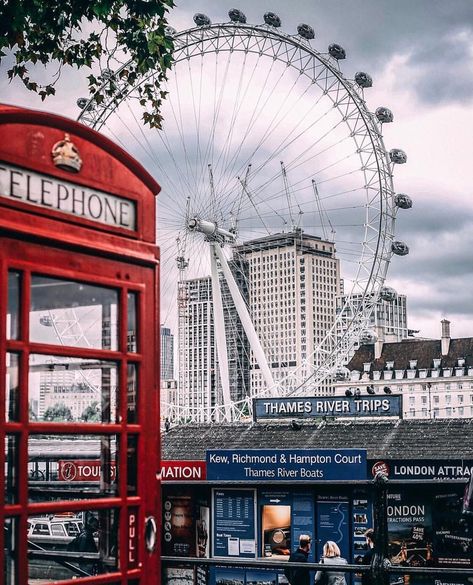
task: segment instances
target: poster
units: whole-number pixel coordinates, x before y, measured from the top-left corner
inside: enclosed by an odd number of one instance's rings
[[[255,503],[255,491],[242,489],[214,489],[213,494],[213,555],[225,557],[256,558],[256,532]]]
[[[168,494],[164,496],[163,503],[163,554],[173,556],[181,556],[185,557],[194,556],[196,552],[195,542],[196,542],[194,523],[194,510],[193,501],[190,495],[174,495]]]
[[[174,567],[163,567],[163,585],[194,585],[194,568]]]
[[[448,566],[473,567],[473,534],[468,531],[466,524],[461,522],[462,514],[462,494],[453,492],[442,494],[436,494],[434,497],[434,515],[433,519],[434,537],[434,556],[437,566]]]
[[[424,493],[405,492],[389,493],[387,509],[389,542],[388,554],[391,564],[413,567],[430,566],[434,565],[432,543],[432,520],[430,499],[426,498]],[[408,583],[412,585],[430,583],[429,577],[411,575],[410,577],[396,578],[395,583]]]
[[[209,537],[210,521],[210,507],[201,505],[197,507],[199,508],[196,523],[196,552],[198,558],[210,558],[210,541]]]

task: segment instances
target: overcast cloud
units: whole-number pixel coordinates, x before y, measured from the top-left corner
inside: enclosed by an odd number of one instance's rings
[[[226,5],[220,0],[182,0],[170,16],[170,23],[179,30],[193,26],[192,17],[195,12],[205,12],[215,22],[228,20],[228,10],[235,7],[245,11],[249,23],[261,23],[266,10],[280,14],[285,32],[294,33],[299,23],[305,22],[315,27],[316,35],[313,45],[324,52],[329,43],[336,42],[345,47],[348,57],[341,67],[347,77],[352,77],[356,71],[365,70],[373,76],[374,86],[364,93],[370,110],[384,104],[394,111],[395,123],[383,127],[386,148],[400,147],[408,153],[408,163],[395,169],[395,191],[408,193],[414,200],[414,209],[398,213],[397,236],[408,243],[411,253],[405,258],[393,257],[387,283],[408,296],[409,327],[420,330],[422,335],[439,338],[441,318],[448,317],[452,322],[453,337],[473,336],[473,190],[471,176],[473,157],[473,3],[469,0],[452,0],[448,3],[440,0],[332,0],[254,1],[246,0]],[[70,71],[65,74],[57,96],[44,103],[21,88],[18,83],[8,84],[4,67],[1,68],[0,95],[2,101],[49,110],[73,117],[77,117],[76,98],[86,94],[85,73]]]

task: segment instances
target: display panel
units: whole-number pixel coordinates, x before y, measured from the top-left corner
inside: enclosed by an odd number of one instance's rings
[[[15,421],[19,421],[19,354],[10,352],[6,352],[6,383],[5,406],[5,416],[7,422]]]
[[[118,370],[117,363],[103,360],[51,355],[31,354],[29,358],[29,416],[31,421],[60,422],[67,423],[71,422],[92,423],[113,423],[118,422],[118,412],[117,408],[118,396]]]
[[[213,556],[248,558],[256,558],[256,516],[255,512],[256,502],[256,490],[234,489],[215,489],[213,493]]]
[[[30,340],[33,342],[87,348],[118,350],[118,291],[112,289],[85,283],[38,275],[32,275],[31,282],[31,300],[29,324],[30,328]]]
[[[118,552],[119,518],[118,511],[114,509],[106,509],[97,511],[85,510],[74,513],[63,513],[59,515],[33,516],[28,517],[28,585],[39,585],[47,581],[60,581],[114,572],[118,569]]]
[[[19,436],[12,434],[6,434],[4,445],[5,449],[5,502],[8,504],[15,504],[18,500],[18,465],[19,443]]]
[[[21,276],[20,272],[14,271],[8,271],[8,302],[6,320],[6,338],[14,340],[19,339],[20,335],[20,312]]]
[[[118,494],[118,437],[114,435],[30,435],[28,442],[28,485],[29,499],[34,502],[56,500],[71,500],[112,497]]]

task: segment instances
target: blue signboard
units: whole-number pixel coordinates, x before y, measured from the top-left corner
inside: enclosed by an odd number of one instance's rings
[[[206,455],[207,475],[208,480],[281,481],[300,481],[357,480],[366,479],[366,450],[358,449],[307,449],[279,450],[259,449],[257,450],[208,450]]]
[[[235,489],[219,489],[213,491],[213,536],[214,556],[248,558],[256,558],[256,531],[255,508],[255,490]]]
[[[402,395],[388,395],[384,396],[368,395],[362,397],[307,397],[285,398],[263,398],[254,400],[254,411],[256,419],[300,418],[333,417],[402,417]]]

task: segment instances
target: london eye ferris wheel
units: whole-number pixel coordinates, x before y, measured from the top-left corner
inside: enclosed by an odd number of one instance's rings
[[[393,113],[386,107],[369,110],[364,97],[373,83],[368,73],[357,72],[352,80],[342,74],[339,64],[346,56],[343,46],[333,43],[324,52],[314,48],[314,29],[302,23],[293,35],[281,31],[281,20],[275,13],[265,13],[263,24],[250,25],[242,11],[231,9],[228,22],[213,23],[203,14],[194,15],[195,26],[182,32],[167,29],[174,42],[174,64],[168,80],[163,130],[147,129],[142,125],[136,88],[147,79],[139,79],[133,88],[120,81],[119,70],[105,72],[115,78],[121,97],[97,103],[79,98],[80,120],[114,139],[141,161],[163,186],[158,201],[157,242],[161,248],[161,322],[179,334],[180,372],[175,374],[181,385],[188,383],[183,375],[183,344],[191,342],[186,324],[193,283],[207,283],[211,315],[206,316],[215,348],[216,390],[212,399],[166,406],[173,420],[217,420],[237,418],[249,412],[253,396],[312,395],[319,386],[348,375],[345,364],[359,343],[375,341],[368,324],[378,299],[394,300],[396,292],[384,285],[392,255],[407,255],[408,246],[394,237],[397,211],[412,207],[410,196],[394,193],[393,166],[407,162],[405,153],[399,149],[386,150],[382,134],[383,125],[393,121]],[[265,328],[254,305],[254,279],[244,266],[245,252],[262,249],[261,242],[279,234],[314,237],[332,249],[339,265],[340,285],[332,305],[333,317],[300,361],[275,375],[272,366],[274,347],[287,325],[287,317],[275,315]],[[246,387],[237,396],[231,383],[229,338],[248,354],[236,367],[257,369],[262,381],[258,388]]]

